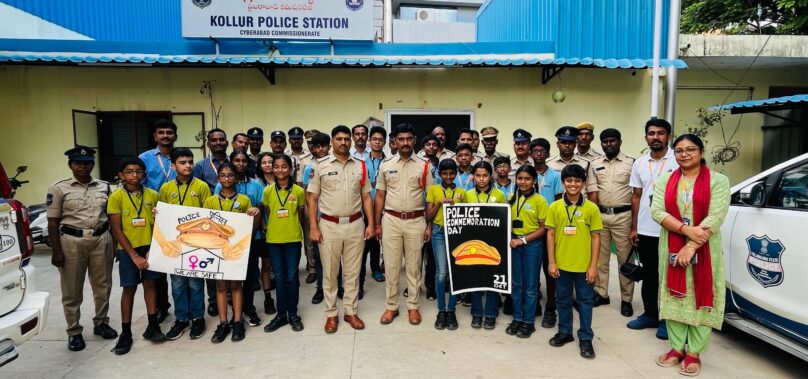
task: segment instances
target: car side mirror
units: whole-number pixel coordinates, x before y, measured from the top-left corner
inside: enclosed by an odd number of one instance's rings
[[[28,167],[26,166],[18,166],[16,170],[17,174],[18,174],[26,172]]]
[[[764,196],[766,189],[766,185],[764,181],[759,181],[749,185],[740,190],[740,200],[743,204],[751,206],[759,207],[763,205],[764,200]]]

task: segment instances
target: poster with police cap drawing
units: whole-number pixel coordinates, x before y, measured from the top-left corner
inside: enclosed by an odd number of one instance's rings
[[[158,202],[153,235],[148,261],[150,270],[169,274],[207,279],[232,280],[245,280],[254,218],[246,214],[176,205]]]
[[[479,291],[492,291],[511,294],[510,207],[506,204],[457,204],[443,207],[446,252],[449,265],[449,277],[452,294]]]

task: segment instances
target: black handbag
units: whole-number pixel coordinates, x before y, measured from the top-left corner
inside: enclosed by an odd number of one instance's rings
[[[624,263],[620,267],[620,273],[627,278],[635,282],[639,282],[643,279],[644,269],[642,265],[639,260],[639,254],[638,250],[633,246]]]

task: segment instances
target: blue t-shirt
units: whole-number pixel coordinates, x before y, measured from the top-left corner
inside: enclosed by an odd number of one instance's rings
[[[542,195],[548,204],[552,204],[556,200],[555,196],[564,192],[561,181],[560,173],[548,167],[544,175],[538,173],[537,184],[540,188],[539,189],[540,194]]]
[[[159,192],[160,187],[166,182],[176,178],[176,171],[171,168],[171,164],[170,157],[165,155],[161,154],[158,148],[143,152],[138,157],[143,160],[146,165],[146,174],[141,182],[144,187],[152,189]]]
[[[313,162],[306,165],[303,171],[303,178],[302,180],[303,186],[305,189],[308,185],[310,181],[310,176],[313,170],[313,166],[314,162]],[[319,205],[318,207],[318,218],[320,214],[319,209]]]
[[[454,183],[457,187],[461,188],[465,191],[469,191],[475,188],[474,177],[472,171],[466,173],[458,172],[455,178]]]
[[[370,182],[371,186],[371,198],[375,203],[376,186],[376,182],[379,169],[382,162],[385,158],[384,154],[379,158],[374,159],[369,154],[365,161],[368,178]]]
[[[218,182],[218,175],[217,171],[221,164],[230,160],[226,158],[224,162],[219,162],[214,159],[212,155],[196,163],[193,169],[193,176],[206,182],[213,193]]]
[[[236,183],[235,189],[237,193],[247,196],[250,200],[252,206],[257,207],[262,204],[264,186],[260,180],[252,178],[245,182],[240,181]],[[254,239],[263,239],[264,235],[263,230],[257,230]],[[222,187],[220,183],[217,183],[213,193],[214,195],[218,195],[220,192]]]
[[[516,191],[515,181],[510,181],[509,184],[505,185],[501,185],[496,181],[494,181],[494,186],[497,190],[498,189],[504,193],[506,198],[506,202],[509,202],[511,198]]]

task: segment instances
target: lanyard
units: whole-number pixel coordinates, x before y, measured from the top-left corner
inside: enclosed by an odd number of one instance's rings
[[[680,179],[679,187],[682,194],[682,201],[684,206],[684,210],[683,215],[687,214],[692,207],[693,203],[693,189],[691,186],[690,188],[685,184],[685,180]]]
[[[481,199],[483,194],[487,195],[486,196],[485,201],[480,201],[480,203],[488,203],[488,201],[490,198],[490,194],[493,189],[493,187],[489,185],[488,190],[486,191],[479,191],[479,189],[475,189],[475,192],[476,190],[478,200],[480,200]]]
[[[447,188],[442,185],[441,185],[444,197],[444,199],[449,198],[454,199],[455,192],[457,187],[456,186],[450,187],[452,190],[450,197],[447,197],[446,194],[446,190],[449,188]]]
[[[376,175],[378,174],[378,170],[383,159],[384,159],[384,155],[382,155],[382,156],[378,158],[374,158],[370,157],[371,165],[372,166],[374,171],[374,175]],[[375,162],[379,161],[378,162],[378,163]]]
[[[161,171],[163,174],[165,178],[165,180],[168,180],[170,176],[172,169],[171,171],[170,165],[168,170],[165,169],[165,166],[163,162],[163,154],[158,152],[157,157],[158,162],[161,167]]]
[[[539,174],[540,175],[541,175],[541,180],[538,184],[538,191],[541,191],[544,185],[545,179],[546,179],[546,175],[545,175]],[[546,171],[545,171],[545,174],[548,172]],[[549,170],[549,169],[550,168],[546,169]]]
[[[655,183],[657,177],[658,178],[661,174],[663,169],[664,169],[665,163],[662,159],[659,160],[659,164],[657,165],[658,169],[656,174],[655,176],[652,167],[651,160],[649,159],[648,163],[648,167],[649,173],[651,176],[652,183]]]
[[[578,208],[578,204],[576,204],[571,215],[569,212],[569,209],[567,205],[565,208],[569,224],[568,222],[569,227],[570,226],[573,226],[573,218]]]
[[[145,198],[143,191],[141,191],[140,207],[137,206],[131,196],[131,192],[128,189],[124,188],[131,203],[137,212],[137,218],[140,218],[141,212],[143,208],[144,204]]]
[[[184,185],[186,185],[186,189],[183,195],[179,196],[179,204],[181,205],[185,205],[184,200],[186,199],[189,188],[194,179],[192,178],[189,182]],[[180,179],[176,179],[177,189],[178,195],[180,191],[180,189],[181,184],[179,180]]]
[[[517,194],[517,199],[516,203],[517,207],[516,217],[517,219],[521,219],[520,215],[522,209],[527,202],[535,193],[531,190],[531,191],[528,196],[520,195],[522,194]],[[519,202],[519,199],[523,199],[523,200],[520,206]]]
[[[220,192],[218,199],[219,204],[220,206],[220,210],[224,211],[225,210],[222,202],[223,197],[226,200],[232,200],[229,211],[233,211],[236,201],[238,195],[237,191],[234,195],[233,198],[230,198],[226,197]]]
[[[291,190],[292,186],[291,179],[290,181],[290,185],[286,188],[282,188],[287,191],[287,193],[284,200],[282,201],[280,196],[279,193],[280,189],[279,185],[277,181],[275,183],[275,192],[281,209],[285,209],[285,205],[288,201],[291,194]]]

